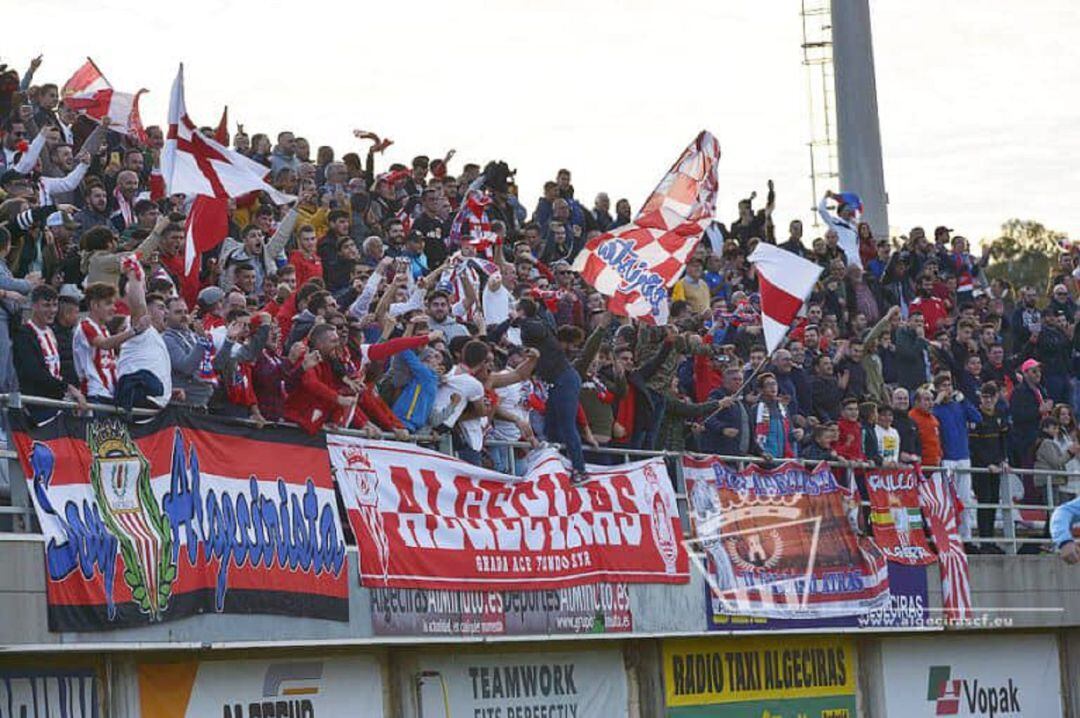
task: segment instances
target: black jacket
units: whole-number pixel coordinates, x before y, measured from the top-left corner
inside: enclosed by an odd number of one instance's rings
[[[572,368],[554,332],[548,323],[538,317],[520,321],[521,336],[523,345],[527,347],[535,348],[541,353],[536,369],[536,374],[546,382],[553,383],[567,370]]]
[[[922,451],[921,442],[917,428],[906,412],[894,411],[893,425],[896,429],[900,437],[900,452],[920,456],[922,455]]]
[[[1000,464],[1006,459],[1007,453],[1006,439],[1008,431],[1008,426],[1005,418],[996,413],[990,414],[980,409],[982,421],[969,431],[969,446],[972,466],[979,467],[985,467],[991,464]]]
[[[1016,384],[1010,402],[1010,411],[1012,419],[1012,430],[1011,435],[1014,448],[1020,452],[1027,452],[1033,447],[1039,435],[1039,426],[1041,418],[1039,402],[1035,392],[1028,384],[1025,379]],[[1040,392],[1043,397],[1047,396],[1044,389],[1040,388]]]
[[[59,399],[64,397],[67,385],[62,379],[55,378],[49,371],[35,333],[28,325],[24,324],[18,329],[13,342],[13,350],[14,362],[21,392],[28,395]]]

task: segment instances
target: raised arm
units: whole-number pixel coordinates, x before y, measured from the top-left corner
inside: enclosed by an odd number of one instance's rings
[[[832,196],[832,192],[828,190],[819,203],[817,209],[819,215],[822,219],[829,227],[833,227],[836,222],[835,217],[828,211],[827,202]]]
[[[78,188],[89,168],[91,160],[90,155],[83,155],[74,169],[68,174],[62,178],[48,177],[41,177],[40,181],[50,195],[54,194],[71,192]]]
[[[266,246],[265,250],[270,257],[275,257],[283,250],[292,234],[297,221],[298,213],[295,205],[286,215],[278,226],[277,229]]]
[[[44,127],[37,134],[27,150],[20,159],[13,169],[22,174],[28,174],[33,170],[46,143],[46,134],[49,128]]]
[[[347,314],[357,318],[362,318],[368,311],[376,293],[383,280],[383,275],[380,270],[382,265],[380,265],[369,277],[362,290],[354,301],[347,309]]]

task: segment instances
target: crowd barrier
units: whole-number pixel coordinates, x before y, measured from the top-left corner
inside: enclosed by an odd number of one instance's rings
[[[982,468],[973,467],[961,470],[974,475],[991,475],[1001,482],[999,503],[975,503],[974,509],[995,509],[1002,533],[992,538],[973,537],[971,541],[976,545],[991,544],[1002,546],[1008,555],[1033,550],[1051,550],[1052,544],[1045,527],[1049,514],[1061,501],[1059,486],[1066,482],[1070,474],[1063,471],[1012,468],[1005,474]],[[28,490],[16,453],[12,450],[5,415],[3,419],[3,446],[0,450],[0,488],[7,486],[9,505],[0,505],[0,532],[39,533]],[[682,462],[675,460],[684,456],[683,452],[657,451],[624,448],[587,447],[587,453],[621,458],[624,463],[661,456],[667,459],[673,480],[684,534],[689,535],[689,522]],[[367,438],[401,441],[431,446],[444,453],[454,455],[449,434],[419,433],[402,440],[390,431],[377,434],[336,427],[328,433]],[[78,406],[71,401],[9,393],[0,395],[0,407],[11,408],[32,407],[78,410]],[[1010,476],[1030,477],[1034,487],[1043,489],[1044,503],[1019,503],[1013,499]],[[849,486],[859,470],[874,468],[872,463],[840,461],[827,463],[832,469],[844,471]],[[719,459],[741,469],[749,465],[766,465],[776,462],[762,457],[715,455]],[[528,450],[532,446],[525,442],[488,440],[486,446]],[[88,407],[91,411],[109,414],[125,413],[114,406],[90,403]],[[156,415],[156,410],[134,409],[130,413],[131,420]],[[955,473],[955,468],[924,465],[924,473],[940,472]],[[220,417],[227,421],[249,426],[257,425],[248,419]],[[516,472],[516,452],[508,451],[511,474]],[[817,466],[819,462],[796,459],[788,459],[807,466]],[[1033,521],[1023,517],[1023,511],[1039,516]],[[276,422],[276,426],[297,427],[287,422]]]

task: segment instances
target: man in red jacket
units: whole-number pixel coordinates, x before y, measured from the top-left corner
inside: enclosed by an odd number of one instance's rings
[[[311,434],[328,425],[349,424],[354,416],[358,416],[363,427],[378,432],[378,428],[363,415],[357,404],[357,396],[335,372],[331,359],[339,353],[341,346],[340,335],[331,324],[319,324],[312,328],[308,341],[308,352],[318,353],[319,361],[301,375],[298,386],[286,399],[284,413],[287,420],[295,422]],[[361,345],[360,358],[362,363],[382,360],[407,349],[419,349],[429,342],[428,334],[394,339],[377,344]]]
[[[853,397],[848,397],[842,403],[841,417],[838,423],[839,439],[834,447],[835,451],[842,459],[861,462],[866,461],[862,439],[862,427],[859,421],[859,400]]]

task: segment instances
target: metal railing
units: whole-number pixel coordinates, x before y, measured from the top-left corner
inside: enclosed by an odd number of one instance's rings
[[[995,476],[1002,483],[1010,474],[1032,477],[1033,485],[1042,480],[1045,502],[1035,504],[1014,502],[1009,485],[999,485],[999,503],[977,503],[964,509],[973,511],[993,509],[1000,518],[1002,535],[991,537],[972,536],[970,540],[975,545],[1004,544],[1006,553],[1016,554],[1025,546],[1041,549],[1052,545],[1047,530],[1040,531],[1037,524],[1025,535],[1017,535],[1017,521],[1021,511],[1045,512],[1045,523],[1058,503],[1057,483],[1065,483],[1072,474],[1062,471],[1010,468],[1004,473],[978,467],[960,469],[938,466],[923,466],[923,473],[945,472]],[[752,465],[774,466],[791,462],[814,468],[823,462],[799,459],[771,459],[755,456],[736,456],[592,446],[584,448],[587,454],[621,457],[624,462],[659,457],[678,460],[670,461],[681,523],[685,534],[690,533],[686,486],[681,459],[685,455],[720,459],[739,469]],[[11,506],[0,506],[0,530],[37,533],[36,523],[26,481],[19,466],[17,452],[0,448],[0,462],[10,478]],[[372,432],[336,427],[327,432],[341,435],[434,445],[440,452],[454,455],[449,434],[417,433],[404,438],[392,432]],[[35,407],[77,411],[79,407],[74,402],[9,393],[0,395],[0,405],[8,408]],[[508,473],[517,473],[516,450],[533,448],[528,442],[487,439],[485,448],[507,447]],[[136,409],[126,412],[110,405],[90,404],[86,408],[95,413],[139,417],[151,417],[158,414],[158,410]],[[880,468],[868,462],[828,461],[827,466],[845,471],[848,485],[855,481],[855,471]],[[282,421],[260,424],[244,418],[215,415],[215,419],[254,428],[269,426],[300,429],[299,425]],[[6,515],[13,515],[12,526],[6,526]],[[552,447],[563,448],[560,444],[548,443]],[[4,435],[7,431],[5,417],[3,421]],[[861,501],[863,507],[869,507],[869,502]]]
[[[1058,504],[1055,481],[1063,483],[1073,474],[1062,471],[1008,467],[1007,472],[997,472],[982,467],[958,468],[939,466],[922,466],[923,474],[942,472],[953,474],[992,475],[999,481],[999,503],[975,503],[964,508],[976,516],[979,509],[995,511],[995,525],[1000,517],[1002,536],[983,537],[977,536],[977,518],[972,518],[972,537],[966,542],[978,546],[1003,544],[1006,554],[1019,554],[1021,546],[1030,546],[1037,550],[1053,547],[1047,530],[1050,515]],[[586,447],[584,453],[619,456],[626,462],[655,457],[678,460],[668,462],[673,468],[672,475],[684,535],[689,536],[690,530],[685,478],[681,458],[685,456],[719,459],[741,470],[750,465],[775,466],[785,463],[795,463],[812,468],[824,463],[833,469],[843,469],[848,487],[855,480],[855,471],[883,468],[871,462],[829,461],[824,462],[794,458],[784,459],[772,459],[756,456],[740,456],[607,447]],[[1045,501],[1039,504],[1015,503],[1009,486],[1004,483],[1011,473],[1020,477],[1031,476],[1034,482],[1043,479]],[[1017,535],[1017,523],[1022,521],[1019,511],[1045,512],[1044,530],[1034,525],[1028,535]],[[532,444],[517,441],[487,440],[484,445],[494,447],[503,446],[519,449],[530,449]],[[510,454],[511,473],[516,469],[513,450]],[[868,509],[871,504],[863,499],[859,504]]]

